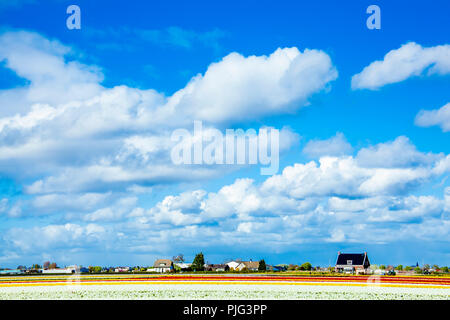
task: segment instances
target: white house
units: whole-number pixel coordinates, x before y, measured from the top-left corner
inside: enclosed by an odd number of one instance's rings
[[[192,263],[189,263],[184,262],[180,263],[174,263],[174,265],[178,267],[183,271],[183,270],[187,270],[191,267]]]
[[[171,260],[167,259],[159,259],[155,261],[153,268],[146,269],[148,270],[146,271],[153,272],[161,272],[159,273],[169,272],[173,270],[173,264]]]
[[[259,262],[250,260],[251,261],[233,261],[229,262],[226,264],[230,269],[231,270],[242,271],[245,267],[247,270],[254,271],[258,271],[259,266]]]
[[[244,266],[241,262],[235,261],[231,261],[225,264],[229,267],[230,270],[238,270],[240,271]]]
[[[80,271],[80,267],[76,265],[72,265],[64,268],[48,269],[42,269],[42,273],[45,274],[70,274],[79,273]]]

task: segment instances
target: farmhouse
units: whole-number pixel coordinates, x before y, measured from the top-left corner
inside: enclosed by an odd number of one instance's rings
[[[258,271],[259,263],[258,261],[254,261],[250,260],[251,261],[233,261],[229,262],[226,264],[229,268],[231,270],[240,271],[244,269],[244,268],[251,271]]]
[[[157,260],[156,260],[153,266],[154,267],[149,269],[146,271],[161,272],[159,273],[169,272],[173,270],[173,264],[171,260],[167,259],[159,259]]]
[[[258,271],[259,266],[259,262],[258,261],[254,261],[250,260],[251,261],[244,261],[242,262],[247,270],[254,271]]]
[[[241,262],[239,261],[231,261],[225,264],[228,266],[229,270],[241,270],[237,268],[241,265]]]
[[[79,273],[80,271],[80,267],[75,265],[71,266],[70,266],[63,268],[46,269],[42,269],[42,273],[45,274],[70,274]]]
[[[338,252],[337,263],[336,261],[335,272],[349,272],[359,274],[364,274],[368,273],[368,268],[370,267],[370,263],[366,252],[362,253],[344,253]]]

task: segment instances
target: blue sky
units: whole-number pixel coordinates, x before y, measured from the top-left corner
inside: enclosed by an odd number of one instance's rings
[[[449,3],[435,0],[432,5],[417,1],[318,1],[313,3],[296,1],[200,1],[192,2],[174,1],[76,1],[81,10],[81,30],[68,30],[66,8],[74,2],[56,0],[43,2],[18,0],[0,3],[0,266],[12,267],[52,260],[60,264],[109,265],[131,264],[150,265],[157,257],[170,257],[181,252],[190,259],[200,250],[212,263],[231,258],[265,258],[268,263],[300,263],[308,260],[318,266],[333,263],[338,251],[368,251],[373,263],[409,264],[422,263],[450,264],[449,238],[450,224],[450,146],[449,141],[450,121],[449,86],[450,82]],[[175,166],[169,161],[170,133],[177,128],[192,130],[193,120],[202,120],[207,126],[218,129],[275,127],[281,130],[280,170],[272,177],[260,175],[259,166]],[[381,30],[368,30],[366,8],[373,3],[381,8]]]

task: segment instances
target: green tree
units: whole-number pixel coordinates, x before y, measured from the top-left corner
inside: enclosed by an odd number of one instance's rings
[[[422,273],[422,269],[420,267],[416,267],[415,266],[414,271],[419,274],[420,273]]]
[[[100,266],[94,266],[93,268],[93,272],[96,273],[101,273],[102,269],[102,267]]]
[[[382,270],[385,270],[386,269],[385,265],[381,265],[378,267]]]
[[[266,264],[264,259],[263,259],[259,261],[258,271],[266,271]]]
[[[196,255],[192,264],[191,267],[194,271],[202,271],[204,270],[204,266],[205,262],[203,253],[201,252]]]
[[[442,266],[440,270],[443,272],[448,273],[449,272],[449,268],[447,266],[443,266],[443,268]]]
[[[312,267],[311,263],[307,262],[303,263],[300,267],[301,270],[306,270],[310,271],[312,268]]]
[[[405,271],[411,271],[413,268],[411,266],[407,266],[403,269],[405,269]]]
[[[398,265],[396,268],[396,270],[402,271],[403,269],[403,265]]]

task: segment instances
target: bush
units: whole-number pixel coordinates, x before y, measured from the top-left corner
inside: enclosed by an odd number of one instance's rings
[[[422,269],[419,267],[415,267],[414,270],[416,273],[421,274],[422,273]]]

